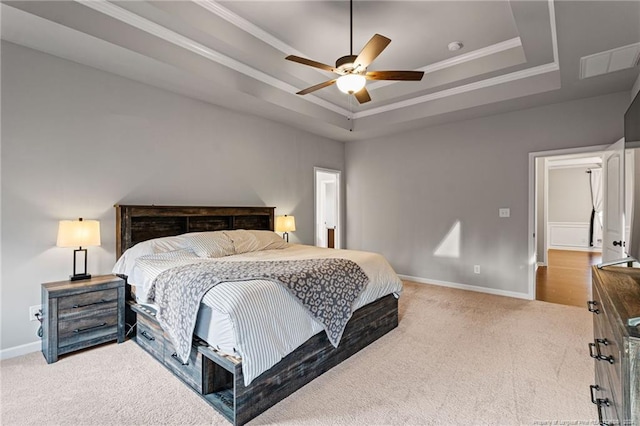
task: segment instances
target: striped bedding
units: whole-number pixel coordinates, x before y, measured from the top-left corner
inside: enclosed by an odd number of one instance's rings
[[[241,358],[245,385],[270,368],[323,328],[280,284],[267,280],[249,280],[245,281],[221,283],[206,293],[202,301],[196,325],[195,334],[220,351]],[[357,262],[369,279],[369,284],[354,303],[354,310],[391,293],[398,295],[402,289],[401,282],[386,260],[378,254],[358,251],[325,249],[316,247],[292,244],[283,249],[258,251],[212,259],[199,257],[189,250],[181,250],[165,253],[143,256],[136,260],[130,279],[144,293],[158,274],[172,267],[186,264],[204,262],[229,262],[265,260],[289,260],[327,258],[343,258]]]

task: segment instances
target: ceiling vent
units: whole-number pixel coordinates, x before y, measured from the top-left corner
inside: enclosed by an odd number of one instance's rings
[[[633,44],[602,52],[595,54],[582,57],[580,61],[580,79],[583,79],[595,76],[630,68],[637,66],[640,60],[640,43]]]

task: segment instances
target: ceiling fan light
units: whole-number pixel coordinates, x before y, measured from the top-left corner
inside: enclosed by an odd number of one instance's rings
[[[366,79],[364,76],[356,74],[348,74],[342,76],[337,79],[336,83],[340,91],[346,94],[351,94],[359,92],[366,84]]]

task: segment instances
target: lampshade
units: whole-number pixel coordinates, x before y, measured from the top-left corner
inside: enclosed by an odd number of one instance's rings
[[[337,79],[336,83],[340,91],[347,94],[351,94],[359,92],[366,84],[366,79],[364,76],[356,74],[347,74],[342,76]]]
[[[295,220],[294,216],[283,215],[285,216],[279,216],[276,218],[275,229],[276,232],[290,232],[296,230],[295,224]]]
[[[101,244],[100,235],[100,230],[99,221],[95,220],[84,220],[81,218],[78,220],[63,220],[59,222],[59,226],[56,246],[61,247],[67,247],[98,246]]]

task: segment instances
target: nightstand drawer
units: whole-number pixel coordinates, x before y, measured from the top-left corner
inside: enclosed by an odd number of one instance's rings
[[[156,358],[162,362],[164,359],[164,351],[165,339],[162,330],[156,322],[148,320],[140,313],[138,316],[136,328],[136,340],[139,345]]]
[[[74,318],[73,320],[59,321],[58,326],[58,345],[61,349],[68,346],[75,346],[83,342],[92,342],[96,340],[109,337],[115,339],[118,329],[118,312],[116,307],[96,315],[82,318]]]
[[[89,310],[98,309],[106,305],[117,306],[118,298],[118,289],[114,288],[100,291],[93,291],[75,295],[58,298],[58,309],[61,314],[63,313],[82,312]]]

